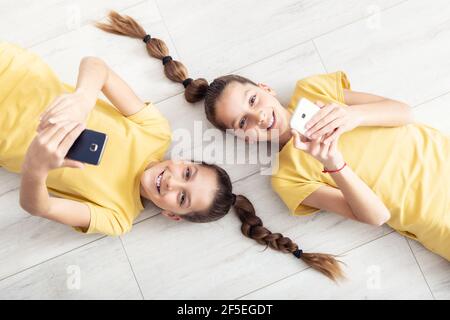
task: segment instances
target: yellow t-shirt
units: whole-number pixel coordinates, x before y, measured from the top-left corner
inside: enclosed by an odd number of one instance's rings
[[[50,171],[46,182],[49,192],[57,196],[86,203],[90,207],[91,221],[88,230],[74,229],[91,233],[102,233],[110,235],[118,235],[130,230],[133,221],[143,209],[140,196],[140,178],[147,165],[152,161],[161,161],[171,141],[171,131],[167,121],[153,104],[148,103],[138,112],[125,118],[115,107],[99,99],[88,117],[87,128],[108,134],[108,140],[99,166],[86,165],[84,169],[60,168]],[[0,43],[0,166],[10,171],[19,173],[28,147],[35,135],[39,120],[39,116],[56,97],[64,92],[72,92],[74,88],[61,83],[49,67],[36,55],[9,43]]]
[[[391,213],[391,218],[387,223],[393,228],[403,234],[421,242],[432,251],[450,259],[450,137],[427,125],[418,122],[398,127],[362,126],[342,134],[338,141],[338,147],[349,167],[380,197]],[[303,215],[315,213],[321,210],[300,204],[306,197],[323,185],[338,188],[330,174],[322,173],[323,165],[311,155],[294,147],[291,139],[282,149],[279,154],[278,171],[272,176],[272,186],[287,206],[293,215]],[[328,103],[334,102],[345,106],[343,89],[350,89],[350,84],[344,72],[337,72],[329,74],[316,75],[298,81],[288,108],[292,113],[300,98],[304,97],[314,102],[319,100]]]

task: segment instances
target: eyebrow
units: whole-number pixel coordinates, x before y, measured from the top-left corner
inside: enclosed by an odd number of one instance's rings
[[[192,173],[191,177],[190,179],[192,183],[193,181],[193,179],[197,176],[198,168],[196,167],[194,167],[194,171],[196,171]],[[190,204],[186,207],[189,208],[191,207],[191,194],[187,192],[188,194],[188,198],[187,196],[189,203]]]
[[[242,117],[240,116],[233,122],[232,127],[233,128],[239,127],[238,126],[238,124],[240,120]],[[242,98],[244,104],[245,103],[247,96],[250,91],[250,89],[248,89],[244,92],[243,99]]]

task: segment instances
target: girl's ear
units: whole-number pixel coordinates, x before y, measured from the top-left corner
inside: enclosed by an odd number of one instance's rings
[[[259,87],[270,94],[274,96],[276,96],[276,92],[272,88],[267,85],[262,83],[258,83],[258,87]]]
[[[162,213],[162,214],[172,220],[176,221],[180,221],[181,219],[181,217],[171,212],[171,211],[164,210],[160,212]]]

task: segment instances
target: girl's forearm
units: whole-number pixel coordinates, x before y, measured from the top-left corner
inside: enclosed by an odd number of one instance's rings
[[[146,105],[135,93],[123,79],[119,76],[101,59],[94,57],[84,57],[81,63],[77,85],[77,90],[82,92],[92,100],[90,105],[94,106],[95,102],[100,91],[105,95],[108,99],[124,116],[128,116],[134,114],[142,109]]]
[[[346,200],[351,208],[354,215],[359,221],[375,225],[383,225],[390,217],[390,212],[378,196],[369,188],[365,182],[361,180],[357,174],[347,165],[341,170],[330,174],[343,194]]]
[[[361,120],[360,126],[389,126],[389,127],[405,125],[414,122],[414,116],[412,110],[412,108],[408,105],[394,100],[386,99],[385,100],[364,104],[359,104],[348,106],[359,112]]]
[[[90,223],[90,209],[86,204],[76,201],[65,199],[61,199],[49,196],[46,183],[47,174],[40,174],[24,171],[21,181],[20,194],[20,204],[23,209],[33,215],[42,217],[67,225],[77,227],[88,228]]]
[[[20,191],[20,204],[23,209],[32,214],[37,215],[42,215],[48,212],[50,204],[50,199],[46,185],[47,173],[31,172],[26,169],[22,171]]]
[[[98,96],[105,84],[108,78],[108,68],[102,60],[95,57],[86,57],[81,60],[79,68],[78,78],[77,80],[76,91],[83,92],[90,101],[92,106],[93,107]]]

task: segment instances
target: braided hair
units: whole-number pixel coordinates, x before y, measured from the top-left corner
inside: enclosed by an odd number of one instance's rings
[[[225,131],[226,129],[225,125],[216,119],[215,105],[221,94],[228,84],[235,82],[243,84],[251,84],[256,86],[256,83],[242,76],[232,74],[219,77],[209,84],[207,80],[203,78],[192,79],[189,76],[187,68],[179,61],[175,60],[169,55],[169,51],[167,46],[163,40],[153,37],[145,31],[143,27],[135,20],[131,16],[121,15],[114,11],[110,11],[108,15],[108,23],[96,22],[96,27],[104,31],[115,34],[140,39],[145,43],[147,51],[149,55],[162,61],[166,77],[175,82],[183,84],[185,90],[184,95],[186,100],[191,103],[195,103],[204,99],[204,104],[206,117],[215,127]]]

